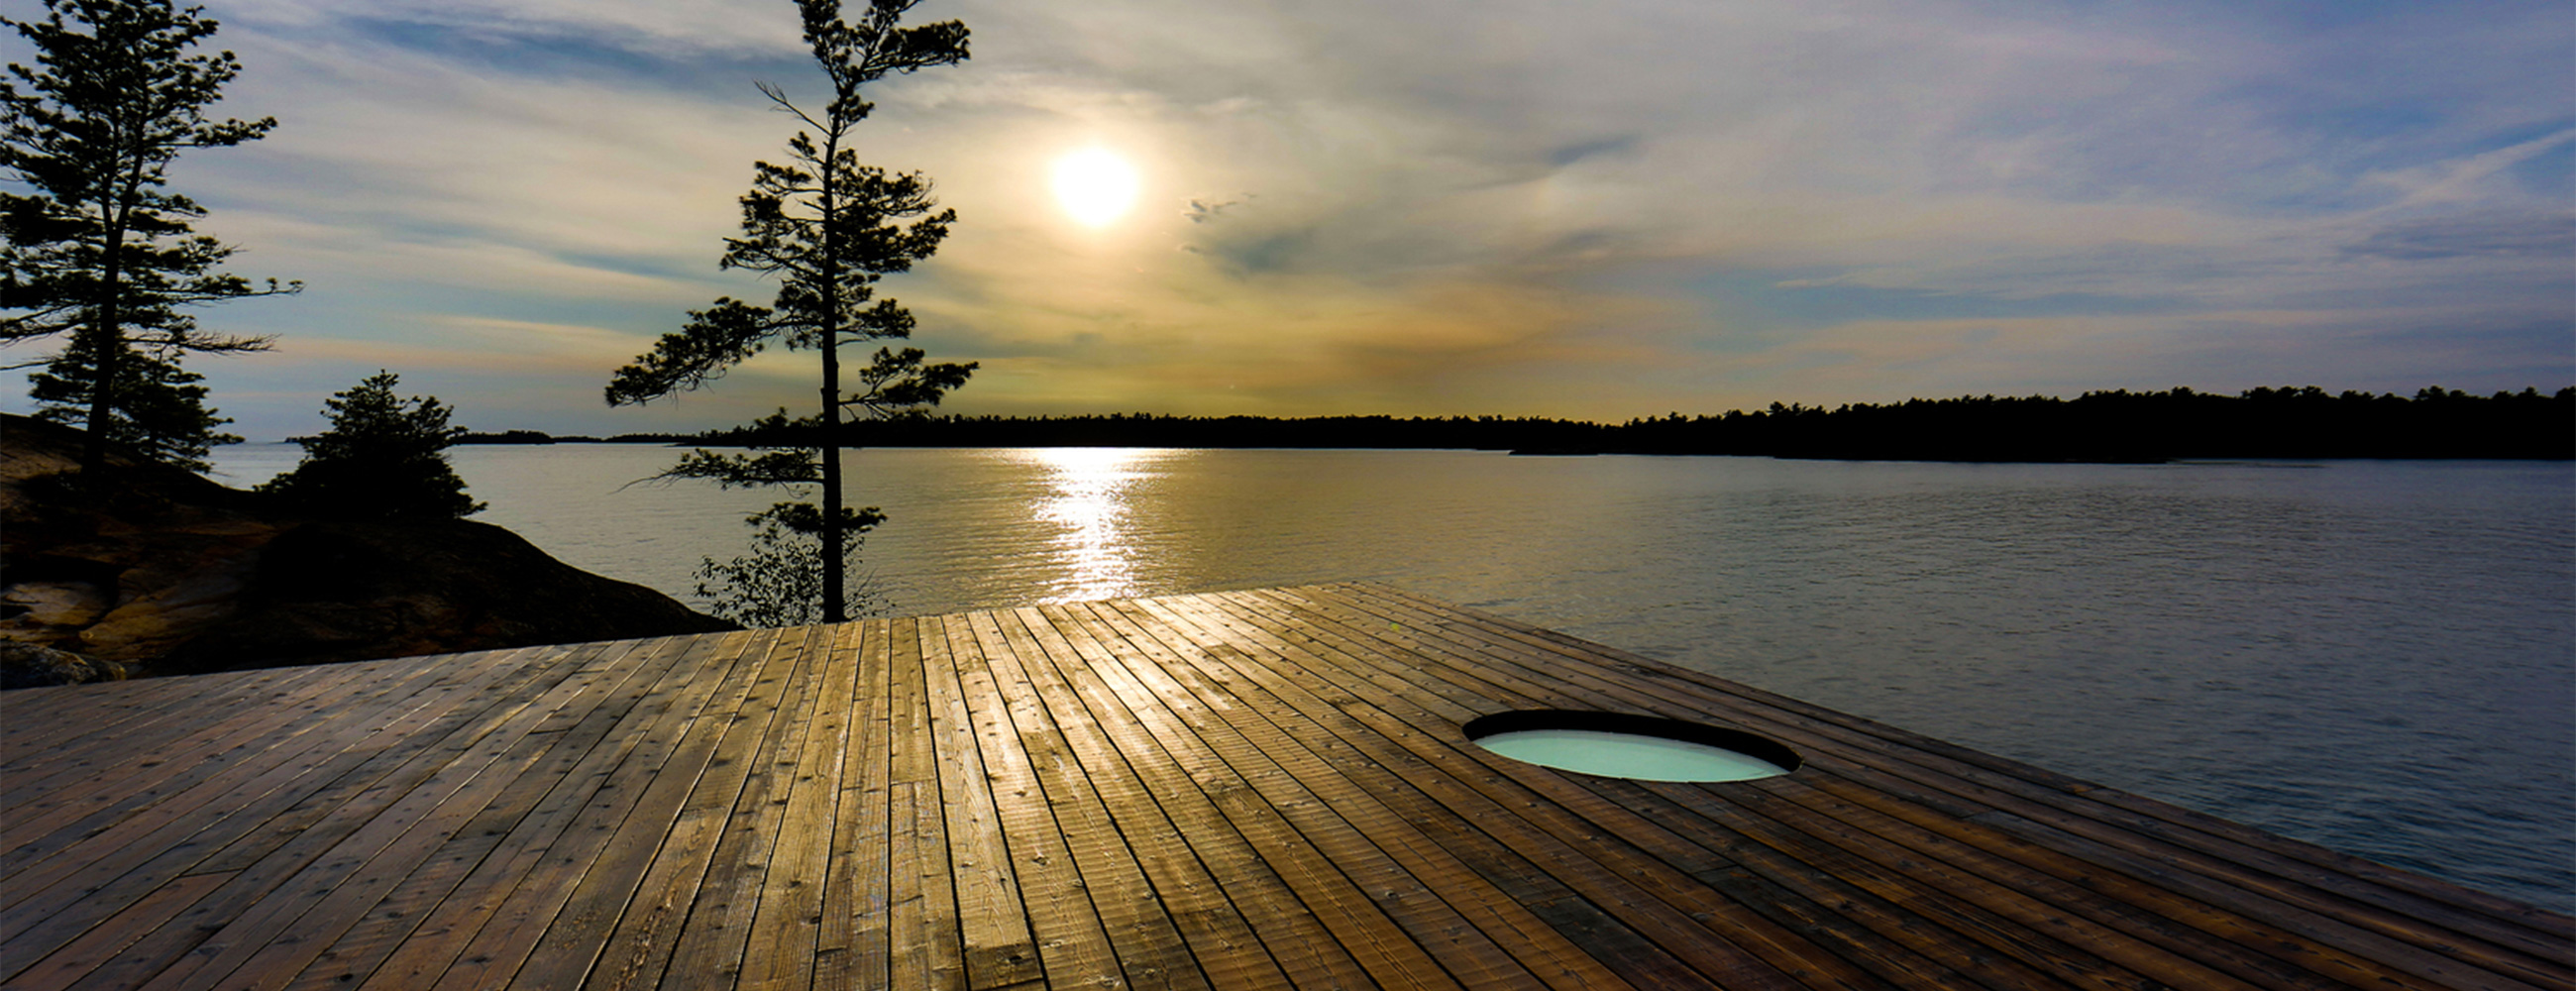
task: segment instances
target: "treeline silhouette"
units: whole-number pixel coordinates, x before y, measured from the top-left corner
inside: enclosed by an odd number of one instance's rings
[[[2312,387],[2255,388],[2232,397],[2180,388],[2159,392],[2102,391],[2067,400],[2050,397],[1977,397],[1821,408],[1774,404],[1766,411],[1631,421],[1617,429],[1616,449],[1639,453],[1756,454],[1802,458],[2028,462],[2153,462],[2180,459],[2271,458],[2459,458],[2568,459],[2576,456],[2576,386],[2546,396],[2535,389],[2481,396],[2432,386],[2407,397],[2351,391],[2334,394]]]
[[[460,435],[453,443],[457,445],[500,445],[574,443],[649,443],[660,444],[702,442],[698,434],[646,433],[625,433],[604,438],[586,435],[554,435],[535,430],[515,429],[501,432],[470,432]]]
[[[1148,413],[1042,417],[944,416],[844,424],[844,445],[894,447],[1442,448],[1507,450],[1529,454],[1605,453],[1762,456],[1816,459],[2129,463],[2228,458],[2576,459],[2576,386],[2545,395],[2534,389],[2481,396],[2432,386],[2410,397],[2349,391],[2336,393],[2310,387],[2257,388],[2232,396],[2177,388],[2161,392],[2097,391],[2075,398],[1982,396],[1826,407],[1775,403],[1763,410],[1638,419],[1615,425],[1547,418],[1342,416],[1297,418],[1167,416]],[[742,428],[709,432],[684,441],[711,446],[791,446],[812,442],[817,427],[778,415]],[[540,442],[516,430],[488,442]],[[628,435],[615,440],[660,439],[654,435]]]

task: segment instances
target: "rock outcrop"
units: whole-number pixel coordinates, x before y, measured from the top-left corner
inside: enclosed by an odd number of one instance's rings
[[[227,488],[183,470],[112,456],[111,485],[85,488],[73,482],[82,436],[78,431],[24,417],[0,415],[0,645],[0,687],[353,660],[734,629],[650,589],[572,569],[502,528],[468,521],[385,523],[313,520],[279,512],[258,494]]]

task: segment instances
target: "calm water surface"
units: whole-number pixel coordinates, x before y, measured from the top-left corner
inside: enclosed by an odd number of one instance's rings
[[[848,455],[854,493],[891,517],[866,543],[865,562],[890,612],[907,613],[1351,579],[1381,580],[2555,909],[2576,909],[2576,469],[2566,464],[2353,462],[2127,466],[1956,465],[1631,457],[1521,458],[1472,451],[870,450]],[[668,466],[673,450],[625,445],[460,448],[451,453],[485,514],[573,565],[689,598],[698,559],[743,552],[742,517],[777,498],[692,484],[620,486]],[[220,452],[227,482],[249,485],[293,464],[294,447],[252,444]]]

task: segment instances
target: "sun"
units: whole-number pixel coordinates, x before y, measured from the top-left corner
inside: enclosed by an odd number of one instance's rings
[[[1095,147],[1072,153],[1057,160],[1052,172],[1052,189],[1065,210],[1078,222],[1091,227],[1104,226],[1128,212],[1136,200],[1140,185],[1138,173],[1130,164],[1108,151]]]

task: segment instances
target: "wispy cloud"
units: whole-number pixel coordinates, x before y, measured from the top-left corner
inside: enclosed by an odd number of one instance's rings
[[[2576,93],[2576,31],[2559,3],[2119,6],[1855,0],[1794,4],[1108,0],[1075,5],[933,0],[918,10],[974,29],[972,62],[888,82],[861,140],[868,162],[929,173],[962,222],[938,258],[887,286],[922,313],[921,344],[986,369],[954,402],[965,411],[1518,412],[1610,417],[1758,403],[2181,384],[2218,388],[2251,374],[2342,387],[2550,385],[2576,377]],[[754,159],[777,156],[793,122],[765,110],[752,79],[813,91],[786,0],[242,1],[213,9],[247,67],[226,110],[281,117],[271,140],[184,158],[179,180],[215,210],[205,227],[246,247],[241,271],[306,279],[306,297],[226,307],[208,322],[285,333],[289,351],[210,367],[219,401],[256,436],[304,419],[335,380],[290,403],[283,368],[334,374],[372,359],[433,367],[453,402],[507,409],[551,430],[657,429],[805,400],[780,358],[674,410],[607,412],[595,397],[609,370],[718,294],[765,297],[759,280],[713,268]],[[1051,158],[1093,144],[1127,155],[1145,177],[1144,206],[1096,232],[1066,223],[1045,192]],[[491,379],[547,383],[488,389],[467,372],[488,353]]]

